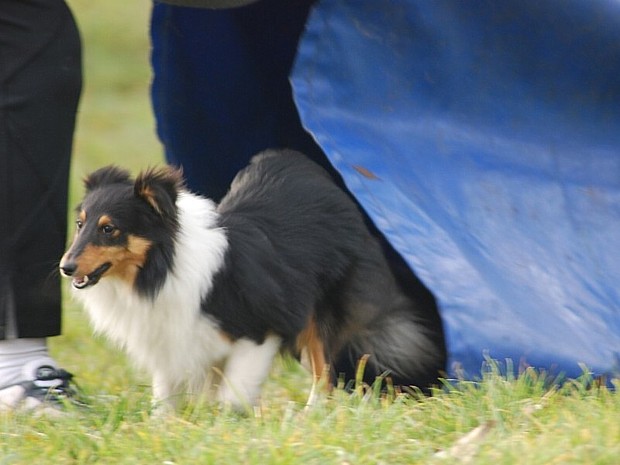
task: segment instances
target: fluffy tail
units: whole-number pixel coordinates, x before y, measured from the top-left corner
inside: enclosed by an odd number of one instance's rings
[[[340,352],[334,364],[335,376],[344,376],[346,380],[355,379],[358,363],[362,357],[368,356],[363,376],[364,383],[372,384],[378,376],[387,375],[395,385],[408,386],[416,386],[423,390],[436,383],[445,368],[446,355],[442,334],[426,321],[406,310],[382,314],[371,326],[354,337]]]

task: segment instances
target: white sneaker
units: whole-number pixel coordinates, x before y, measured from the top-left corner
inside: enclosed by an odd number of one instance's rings
[[[78,398],[78,393],[74,382],[71,382],[73,375],[62,369],[49,365],[40,365],[36,362],[25,365],[23,371],[23,381],[10,385],[0,387],[0,411],[15,410],[21,409],[25,410],[52,409],[59,412],[66,401],[80,405],[85,405]]]

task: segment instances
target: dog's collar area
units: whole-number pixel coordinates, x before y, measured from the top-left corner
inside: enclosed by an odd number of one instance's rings
[[[89,286],[95,285],[106,271],[111,267],[111,263],[106,262],[91,273],[80,278],[73,278],[72,283],[73,287],[77,289],[83,289]]]

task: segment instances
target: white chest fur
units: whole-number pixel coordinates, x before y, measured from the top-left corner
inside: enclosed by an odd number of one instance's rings
[[[138,366],[149,371],[155,379],[165,378],[162,382],[169,384],[168,391],[182,384],[190,387],[199,385],[207,370],[227,357],[232,345],[228,339],[222,335],[216,324],[201,313],[200,304],[211,288],[213,276],[222,265],[227,243],[225,232],[216,226],[215,205],[209,200],[187,193],[181,193],[177,201],[180,228],[176,242],[173,267],[156,297],[151,299],[138,296],[129,285],[123,281],[105,277],[94,287],[75,291],[76,296],[85,306],[96,332],[102,333],[126,351]]]

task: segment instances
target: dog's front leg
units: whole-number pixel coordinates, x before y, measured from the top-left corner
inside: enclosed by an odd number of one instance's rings
[[[240,339],[235,342],[225,364],[222,379],[217,394],[217,400],[238,410],[246,409],[257,405],[262,385],[269,373],[275,356],[279,350],[282,340],[274,334],[266,338],[261,345],[246,339]]]
[[[161,372],[157,372],[153,374],[152,381],[152,389],[153,395],[152,399],[153,413],[158,416],[164,414],[171,414],[175,412],[181,394],[178,383],[171,380],[169,376]]]

